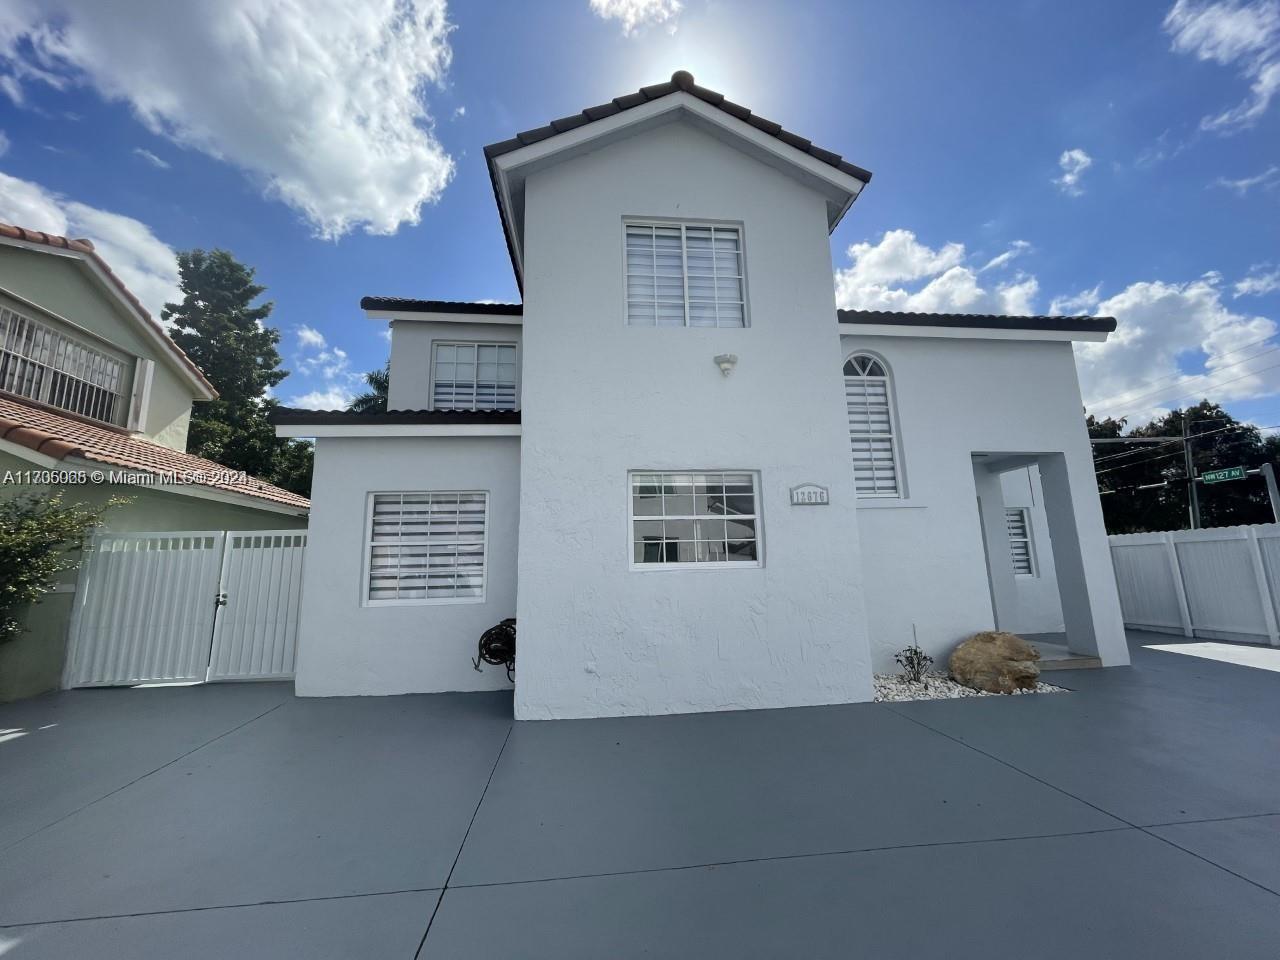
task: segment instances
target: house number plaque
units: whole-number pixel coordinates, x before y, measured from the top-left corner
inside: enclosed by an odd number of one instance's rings
[[[828,488],[813,483],[807,483],[790,488],[791,505],[829,505],[829,493]]]

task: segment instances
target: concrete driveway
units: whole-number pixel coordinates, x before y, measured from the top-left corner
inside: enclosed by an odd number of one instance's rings
[[[281,684],[71,692],[0,707],[0,957],[397,958],[803,957],[1274,958],[1280,939],[1280,673],[1135,648],[1134,668],[1055,673],[1074,694],[634,719],[512,724],[509,696],[484,694],[299,701]],[[1134,635],[1135,643],[1175,639]]]

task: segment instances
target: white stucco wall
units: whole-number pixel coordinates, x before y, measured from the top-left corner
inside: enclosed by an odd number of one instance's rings
[[[1005,507],[1027,509],[1030,523],[1032,547],[1036,572],[1034,576],[1018,576],[1014,578],[1017,605],[1011,629],[1019,634],[1061,632],[1064,628],[1051,540],[1048,528],[1038,468],[1032,466],[1002,474],[1001,482]]]
[[[526,259],[521,476],[518,717],[525,719],[724,710],[854,701],[871,698],[853,487],[847,442],[825,204],[820,195],[683,123],[668,125],[530,175],[526,190]],[[746,329],[640,328],[624,324],[623,217],[711,219],[742,224],[750,327]],[[629,470],[756,470],[760,474],[764,543],[762,568],[630,570]],[[791,507],[787,490],[805,481],[830,487],[830,507]],[[721,352],[738,355],[737,369],[726,379],[712,361]]]
[[[993,627],[992,603],[978,513],[972,457],[973,452],[1064,453],[1085,562],[1094,624],[1106,648],[1104,662],[1128,662],[1109,552],[1102,523],[1071,345],[1053,341],[857,336],[855,327],[845,326],[842,356],[866,349],[884,358],[892,374],[907,496],[901,500],[862,501],[858,514],[864,563],[872,657],[876,670],[893,670],[892,654],[910,642],[914,622],[921,646],[942,662],[956,643],[970,633]]]
[[[521,325],[516,323],[472,323],[428,320],[397,320],[391,323],[392,343],[390,359],[391,374],[388,401],[389,408],[395,410],[434,410],[432,391],[433,342],[478,342],[516,345],[517,372],[521,367]],[[517,406],[520,401],[520,381],[517,373]]]
[[[303,696],[386,694],[510,688],[503,668],[486,666],[478,673],[471,666],[480,633],[515,613],[519,438],[406,438],[322,438],[317,441],[296,675],[296,692]],[[489,494],[486,593],[483,602],[363,606],[368,496],[373,491],[488,490]]]

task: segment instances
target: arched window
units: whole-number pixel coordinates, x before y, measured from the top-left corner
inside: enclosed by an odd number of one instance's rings
[[[891,498],[901,496],[901,492],[889,378],[882,361],[870,355],[854,354],[844,364],[845,391],[857,497],[862,498]]]

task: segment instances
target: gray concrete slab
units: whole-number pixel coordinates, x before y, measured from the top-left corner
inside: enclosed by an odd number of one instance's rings
[[[244,683],[183,688],[75,690],[0,705],[0,729],[17,735],[0,742],[0,850],[9,845],[283,703],[293,700],[291,683]]]
[[[7,960],[63,960],[70,957],[92,957],[98,960],[198,960],[306,958],[310,960],[412,960],[439,895],[433,891],[123,917],[0,929],[0,954]]]
[[[1271,890],[1280,896],[1280,816],[1263,817],[1176,824],[1149,828],[1151,832]]]
[[[1040,960],[1119,958],[1274,960],[1280,937],[1280,899],[1137,830],[1067,837],[926,847],[493,887],[450,888],[444,896],[422,952],[427,960],[485,957],[556,958],[830,958],[869,957],[892,960],[1034,957]]]
[[[5,924],[442,887],[510,725],[510,695],[501,693],[289,701],[269,714],[0,853],[0,921]]]
[[[1148,651],[1134,645],[1134,667],[1053,673],[1052,682],[1076,690],[1077,694],[893,704],[890,709],[977,748],[1133,824],[1146,825],[1180,821],[1280,813],[1280,764],[1276,763],[1280,715],[1280,674],[1173,654]]]
[[[872,703],[788,710],[516,724],[451,881],[455,885],[541,879],[921,843],[1072,832],[1118,826],[1112,818]]]

